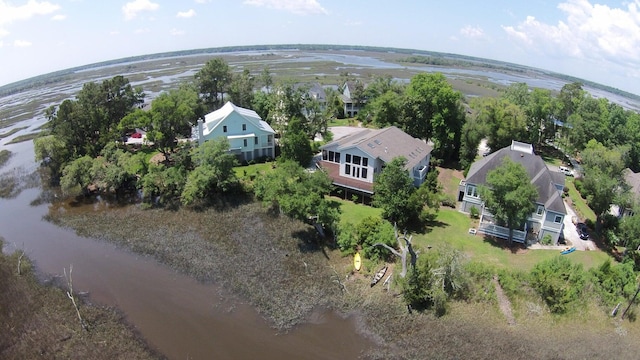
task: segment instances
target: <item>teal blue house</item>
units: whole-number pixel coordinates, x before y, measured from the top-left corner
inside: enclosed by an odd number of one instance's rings
[[[255,111],[239,107],[228,101],[223,107],[208,114],[202,119],[198,120],[198,126],[196,135],[200,145],[205,141],[223,137],[227,138],[230,144],[230,151],[234,154],[242,161],[249,161],[264,157],[268,157],[273,158],[275,154],[275,143],[274,138],[275,132],[268,123],[261,119]]]

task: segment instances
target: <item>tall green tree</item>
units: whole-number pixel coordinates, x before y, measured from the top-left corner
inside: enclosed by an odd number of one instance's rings
[[[251,108],[254,98],[254,86],[255,80],[248,69],[246,69],[240,74],[234,75],[230,84],[228,94],[229,92],[230,100],[236,105],[245,108]]]
[[[280,156],[284,161],[289,160],[294,161],[301,166],[306,167],[310,164],[313,154],[310,142],[302,120],[298,118],[293,118],[289,123],[287,129],[288,129],[281,139],[281,152]]]
[[[529,134],[529,142],[533,144],[543,145],[546,141],[555,139],[555,128],[553,120],[554,108],[554,101],[550,91],[545,89],[536,88],[529,94],[529,102],[525,106],[525,113],[527,117],[527,126]]]
[[[434,144],[434,156],[445,161],[456,160],[459,154],[461,130],[465,120],[465,112],[461,104],[462,95],[453,89],[442,73],[420,73],[412,78],[406,90],[402,110],[402,120],[405,131],[412,136],[426,140],[431,140]]]
[[[122,129],[138,127],[146,130],[146,139],[152,143],[164,156],[168,162],[176,146],[178,138],[188,138],[191,136],[192,128],[203,112],[196,91],[188,87],[181,87],[179,89],[161,93],[152,103],[149,111],[138,110],[127,115],[121,122],[119,126]]]
[[[622,171],[625,166],[623,155],[619,149],[610,149],[595,140],[590,140],[582,153],[582,164],[584,173],[583,188],[583,195],[586,195],[589,206],[595,213],[597,217],[596,226],[596,230],[599,231],[601,227],[603,218],[609,211],[612,204],[619,204],[628,188],[623,176]]]
[[[487,145],[494,151],[510,145],[512,140],[523,141],[527,141],[528,137],[526,118],[523,109],[507,100],[499,98],[483,98],[472,101],[472,107],[476,110],[477,121],[484,127],[487,139]]]
[[[188,175],[181,196],[181,200],[184,205],[197,205],[209,202],[216,195],[230,192],[236,189],[239,183],[233,168],[237,163],[235,156],[229,152],[229,141],[225,138],[206,141],[198,147],[193,149],[193,156],[196,167]]]
[[[195,75],[195,77],[199,91],[203,98],[208,110],[215,110],[221,107],[224,102],[224,94],[228,91],[232,78],[232,73],[229,66],[223,58],[215,58],[208,61]]]
[[[513,230],[520,227],[535,209],[534,202],[538,196],[536,187],[532,184],[524,166],[505,157],[502,164],[487,173],[486,186],[479,186],[480,197],[484,200],[486,208],[495,216],[499,223],[505,223],[509,230],[509,237],[510,243],[513,239]]]
[[[406,159],[402,157],[398,157],[387,163],[382,171],[374,180],[373,188],[375,195],[374,194],[373,204],[382,209],[382,217],[388,220],[392,223],[397,223],[400,228],[405,228],[410,225],[410,221],[418,218],[422,207],[416,201],[411,201],[416,189],[413,185],[413,181],[405,168],[406,163]]]
[[[254,192],[256,197],[269,207],[296,219],[307,222],[312,217],[317,217],[317,222],[321,224],[326,228],[333,228],[339,217],[338,210],[331,206],[329,202],[325,197],[331,191],[332,182],[325,171],[308,172],[294,161],[278,162],[275,170],[261,175],[254,185]]]

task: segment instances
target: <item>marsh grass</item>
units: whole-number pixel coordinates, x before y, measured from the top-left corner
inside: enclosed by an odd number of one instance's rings
[[[94,211],[92,206],[79,206],[73,211],[59,211],[53,205],[47,218],[61,225],[73,228],[81,235],[104,239],[139,253],[149,255],[172,267],[206,282],[216,282],[247,300],[278,329],[287,329],[304,321],[315,308],[329,308],[345,314],[357,314],[359,330],[378,344],[366,354],[366,358],[377,359],[401,358],[478,359],[519,359],[596,358],[611,354],[618,359],[634,359],[640,348],[634,341],[639,333],[637,323],[615,323],[606,317],[605,311],[588,303],[565,318],[551,315],[537,295],[531,290],[523,289],[512,299],[517,325],[509,327],[497,307],[495,295],[489,286],[480,285],[472,301],[451,303],[448,313],[441,318],[428,311],[409,313],[402,299],[400,288],[394,282],[387,293],[383,286],[369,287],[371,275],[383,264],[366,262],[360,273],[353,273],[352,257],[342,257],[338,251],[324,245],[311,226],[269,213],[259,203],[229,200],[220,204],[217,209],[168,211],[159,209],[143,210],[136,206]],[[454,235],[468,226],[469,218],[452,210],[441,211],[435,228],[418,240],[422,251],[427,251],[424,245],[448,242],[454,247],[466,244],[464,248],[482,261],[492,262],[504,267],[514,266],[518,255],[473,237]],[[364,208],[377,209],[347,202],[339,202],[348,209],[343,214],[357,213]],[[591,343],[566,349],[568,343],[583,344],[582,339],[588,339]],[[592,328],[590,318],[597,323]],[[392,272],[396,264],[390,264]]]
[[[19,250],[11,255],[5,255],[0,251],[0,324],[0,359],[146,359],[163,358],[147,347],[144,341],[134,329],[125,324],[123,314],[112,308],[93,306],[84,301],[80,301],[80,310],[90,329],[85,332],[80,325],[73,306],[62,289],[51,285],[42,285],[33,273],[31,263],[24,257],[21,262],[21,276],[17,272]]]
[[[0,150],[0,168],[2,168],[9,160],[13,154],[11,151],[5,149],[1,149],[3,150]]]
[[[35,139],[40,134],[37,132],[33,132],[35,133],[31,133],[23,135],[17,136],[9,141],[8,143],[7,141],[7,145],[12,144],[28,141]]]
[[[27,126],[22,126],[24,127],[17,127],[9,131],[2,133],[0,133],[0,139],[2,139],[10,136],[14,134],[19,131],[27,128]]]
[[[278,328],[284,329],[302,321],[314,308],[328,306],[340,290],[337,284],[332,283],[330,268],[325,257],[329,255],[312,227],[285,217],[275,216],[266,212],[258,202],[227,206],[222,209],[209,209],[199,212],[182,209],[176,211],[154,210],[142,210],[137,207],[127,207],[115,211],[95,212],[75,212],[70,216],[61,216],[55,211],[51,213],[50,219],[62,225],[76,229],[80,235],[100,238],[119,244],[136,252],[153,256],[163,263],[197,278],[202,281],[219,283],[247,299]]]

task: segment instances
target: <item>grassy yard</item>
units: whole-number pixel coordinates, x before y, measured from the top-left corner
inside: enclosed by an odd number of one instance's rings
[[[352,224],[356,224],[360,222],[365,218],[370,216],[377,217],[381,216],[381,209],[370,206],[355,203],[351,201],[345,200],[335,197],[330,197],[331,201],[338,206],[341,212],[341,224],[351,223]]]
[[[263,163],[234,167],[235,175],[240,179],[249,178],[256,175],[270,171],[272,168],[272,162],[266,162],[268,163]]]
[[[574,209],[582,220],[589,219],[595,222],[596,216],[594,212],[590,209],[585,200],[581,196],[578,192],[576,188],[574,183],[575,179],[568,177],[566,179],[565,185],[569,190],[569,196],[571,200]]]
[[[479,261],[502,267],[528,271],[538,262],[560,255],[558,250],[538,250],[522,249],[516,246],[509,248],[504,240],[493,240],[480,235],[469,235],[468,229],[475,226],[467,215],[451,209],[441,209],[436,220],[425,234],[414,234],[415,244],[425,249],[429,246],[440,246],[446,244],[467,254],[472,261]],[[586,269],[599,265],[610,256],[600,251],[578,251],[569,255],[572,260],[583,264]]]

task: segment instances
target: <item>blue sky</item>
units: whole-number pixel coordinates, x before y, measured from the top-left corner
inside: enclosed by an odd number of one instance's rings
[[[537,67],[583,78],[640,94],[640,0],[619,1],[605,0],[508,1],[504,0],[465,1],[363,0],[189,0],[178,1],[146,0],[115,1],[89,0],[0,0],[0,85],[61,69],[130,56],[169,51],[237,45],[276,44],[331,44],[364,45],[428,50],[483,57]]]

